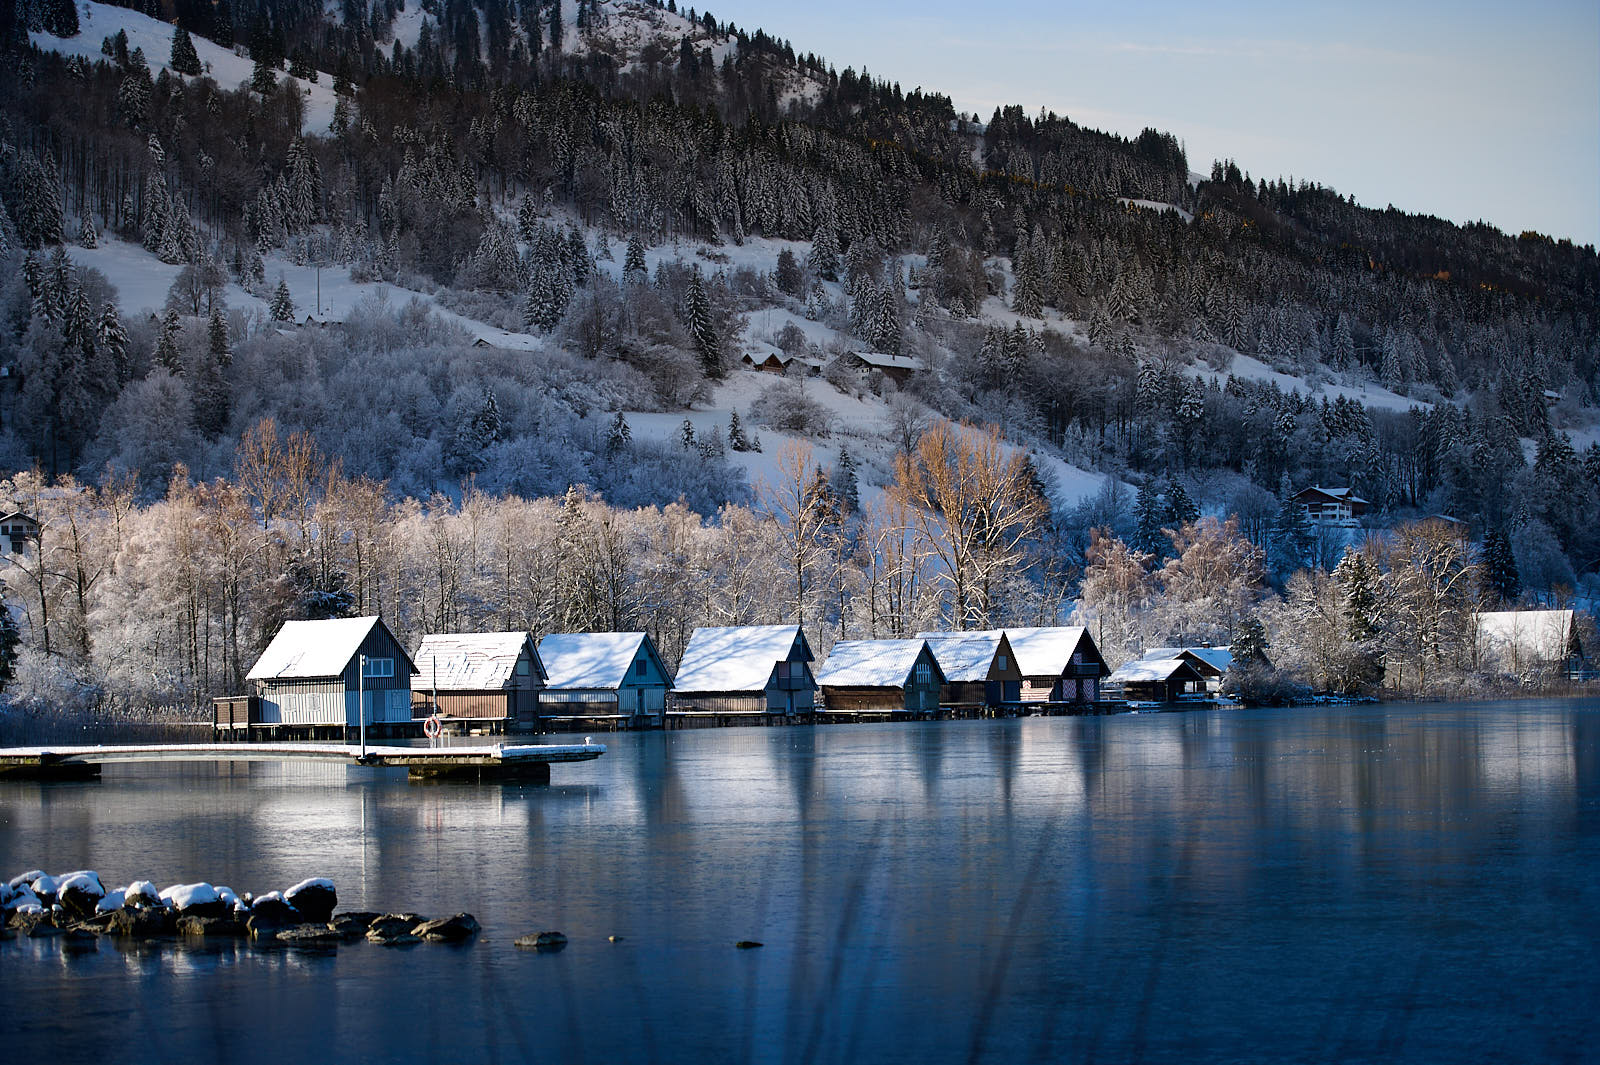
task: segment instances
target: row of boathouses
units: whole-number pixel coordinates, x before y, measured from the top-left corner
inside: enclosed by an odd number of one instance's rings
[[[838,642],[820,668],[800,625],[702,627],[694,630],[674,674],[646,632],[549,634],[536,642],[528,632],[429,634],[413,652],[404,647],[380,617],[286,622],[248,674],[249,694],[214,699],[214,726],[225,733],[308,736],[346,731],[362,724],[381,735],[412,735],[424,720],[437,716],[459,729],[530,731],[575,727],[649,727],[670,724],[792,721],[861,716],[926,717],[1046,709],[1084,711],[1099,704],[1108,667],[1083,627],[1024,628],[953,633],[928,631],[910,638]]]

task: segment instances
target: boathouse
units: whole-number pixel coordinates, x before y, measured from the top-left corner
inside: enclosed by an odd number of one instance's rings
[[[1019,700],[1024,703],[1064,703],[1086,704],[1098,701],[1100,682],[1110,671],[1087,629],[1082,626],[1057,626],[1053,627],[1009,627],[1003,630],[1016,657],[1021,676]]]
[[[1522,676],[1538,673],[1561,674],[1572,680],[1582,679],[1592,672],[1579,633],[1574,611],[1569,610],[1521,610],[1478,613],[1476,621],[1476,651],[1480,667]]]
[[[936,714],[945,677],[926,640],[881,639],[836,642],[816,676],[826,713],[850,714],[874,713],[931,716]]]
[[[926,640],[947,680],[942,688],[941,705],[960,710],[993,709],[1020,702],[1022,674],[1006,632],[998,629],[963,632],[921,632],[917,637]]]
[[[1230,649],[1203,645],[1187,647],[1165,647],[1149,649],[1141,656],[1141,660],[1155,661],[1176,658],[1186,660],[1205,680],[1205,690],[1214,694],[1220,692],[1223,677],[1232,666],[1233,656]]]
[[[546,684],[540,695],[542,717],[546,724],[584,722],[629,722],[637,724],[661,724],[672,677],[647,632],[609,632],[547,634],[539,644],[546,671]]]
[[[705,627],[695,629],[683,654],[674,685],[673,704],[680,712],[731,715],[775,715],[787,717],[814,711],[817,686],[809,665],[815,658],[799,625],[769,625],[765,626]]]
[[[413,717],[418,720],[434,715],[492,728],[531,731],[537,726],[539,692],[545,682],[545,670],[532,637],[524,631],[426,635],[415,656],[418,672],[412,696]]]
[[[1106,678],[1106,688],[1117,693],[1128,702],[1171,704],[1189,701],[1203,701],[1205,697],[1205,677],[1185,658],[1139,659],[1126,663]]]
[[[253,689],[248,722],[290,731],[325,732],[332,729],[353,733],[363,720],[380,735],[411,733],[411,676],[417,671],[407,652],[379,616],[286,622],[246,676]]]

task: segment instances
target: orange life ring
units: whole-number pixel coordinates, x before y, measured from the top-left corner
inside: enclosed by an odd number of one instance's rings
[[[442,719],[436,714],[430,716],[423,721],[423,731],[425,736],[430,739],[436,739],[442,734]]]

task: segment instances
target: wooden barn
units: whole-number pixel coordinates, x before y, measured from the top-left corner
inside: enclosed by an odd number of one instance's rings
[[[354,733],[362,721],[380,736],[412,733],[411,676],[417,671],[407,652],[379,616],[357,618],[286,622],[246,676],[253,688],[249,723],[293,731]]]
[[[790,716],[814,711],[817,686],[808,664],[815,659],[799,625],[770,625],[766,626],[706,627],[695,629],[681,659],[674,686],[673,702],[677,710],[692,713],[766,715]]]
[[[412,695],[413,717],[419,720],[436,713],[447,718],[491,727],[527,731],[535,729],[539,710],[539,692],[545,684],[545,670],[536,647],[528,632],[491,632],[487,633],[442,634],[426,635],[414,658],[419,671]]]
[[[1174,704],[1186,701],[1203,701],[1205,697],[1205,677],[1185,658],[1141,659],[1126,663],[1106,678],[1107,687],[1120,693],[1125,701],[1164,704]]]
[[[1025,703],[1068,703],[1085,704],[1099,701],[1101,681],[1110,671],[1087,629],[1081,626],[1058,626],[1054,627],[1009,627],[1003,630],[1016,657],[1021,674],[1019,701]]]
[[[915,716],[932,716],[937,712],[945,677],[926,640],[878,640],[846,641],[836,643],[816,676],[826,711],[830,713],[903,713]]]
[[[918,637],[926,640],[946,677],[941,696],[941,705],[957,709],[993,709],[1020,702],[1022,674],[1006,633],[1000,630],[962,632],[921,632]]]
[[[549,634],[542,639],[539,649],[548,675],[541,696],[541,711],[545,724],[597,721],[660,724],[665,710],[666,694],[671,686],[671,676],[648,634],[643,632]]]

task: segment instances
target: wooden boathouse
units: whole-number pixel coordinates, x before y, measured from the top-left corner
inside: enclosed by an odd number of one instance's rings
[[[539,649],[547,671],[546,684],[540,695],[542,726],[589,724],[604,727],[649,727],[662,725],[672,677],[649,635],[643,632],[549,634],[542,639]]]
[[[788,719],[813,713],[817,686],[809,665],[815,658],[799,625],[769,625],[765,626],[705,627],[695,629],[680,661],[673,694],[673,714]]]
[[[252,738],[354,739],[364,719],[370,739],[412,735],[411,676],[417,671],[409,655],[379,616],[357,618],[286,622],[246,676],[253,689],[249,696],[214,700],[214,728],[220,732]]]
[[[1106,684],[1111,693],[1118,693],[1129,703],[1142,702],[1166,705],[1174,705],[1187,702],[1202,702],[1206,701],[1205,678],[1186,658],[1175,657],[1164,659],[1138,659],[1124,664],[1107,678]]]
[[[1020,685],[1020,701],[1025,704],[1036,703],[1083,705],[1096,703],[1100,697],[1100,682],[1111,672],[1088,630],[1082,626],[1059,626],[1055,627],[1009,627],[1003,630],[1015,654],[1022,677]]]
[[[419,721],[435,714],[468,729],[531,731],[536,727],[539,710],[539,693],[545,684],[546,672],[531,636],[526,631],[426,635],[415,656],[418,672],[412,695],[412,717]]]
[[[932,717],[937,714],[945,676],[925,639],[886,639],[837,642],[816,675],[822,698],[822,714],[851,718],[869,716],[908,717]]]
[[[958,712],[991,712],[1020,702],[1022,674],[1006,633],[998,629],[961,632],[918,632],[918,638],[925,639],[946,677],[941,696],[941,705]]]

